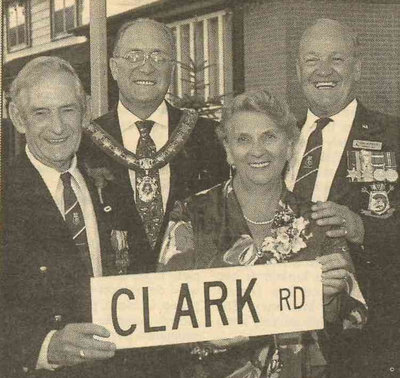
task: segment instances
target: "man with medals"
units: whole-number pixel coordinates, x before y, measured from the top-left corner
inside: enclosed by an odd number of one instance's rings
[[[400,350],[398,342],[400,325],[398,288],[400,288],[399,269],[400,222],[399,163],[400,150],[399,141],[400,120],[366,109],[355,96],[356,85],[361,75],[361,62],[359,41],[350,29],[333,20],[320,19],[307,29],[301,38],[297,63],[297,74],[309,107],[306,120],[302,124],[301,134],[294,151],[286,179],[287,187],[299,195],[316,202],[313,208],[313,217],[319,224],[338,226],[327,234],[332,237],[345,236],[350,244],[358,279],[369,306],[369,321],[361,338],[349,341],[348,349],[341,345],[342,355],[347,361],[340,361],[343,376],[351,377],[350,362],[354,368],[354,376],[382,377],[400,374]],[[359,359],[353,362],[355,352],[350,349],[359,349]]]
[[[138,19],[123,24],[118,32],[110,62],[111,73],[119,88],[119,102],[110,112],[95,120],[86,130],[86,135],[80,151],[91,171],[105,205],[113,208],[121,203],[124,210],[117,214],[130,232],[129,244],[133,254],[131,269],[136,273],[155,272],[163,237],[173,205],[177,199],[183,199],[201,190],[211,187],[227,177],[229,172],[222,146],[218,144],[214,129],[217,122],[199,117],[195,111],[177,109],[165,100],[176,64],[174,36],[169,28],[163,24],[149,19]],[[145,357],[136,359],[151,368],[156,368],[160,363],[160,355],[151,363],[150,352],[146,352]],[[111,190],[108,181],[114,182],[118,190]]]

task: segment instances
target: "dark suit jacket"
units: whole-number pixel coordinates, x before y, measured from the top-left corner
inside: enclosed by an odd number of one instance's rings
[[[197,192],[213,186],[227,178],[229,172],[223,148],[218,142],[214,129],[217,122],[208,119],[200,118],[182,150],[170,161],[170,191],[163,223],[158,240],[154,249],[150,247],[140,216],[136,209],[133,190],[130,183],[128,169],[113,160],[85,137],[80,150],[81,155],[90,167],[106,167],[114,174],[117,191],[113,191],[108,186],[104,190],[104,195],[109,203],[123,210],[120,218],[124,218],[131,235],[130,244],[134,252],[133,270],[138,273],[151,272],[155,271],[161,244],[168,221],[169,213],[177,199],[183,199]],[[122,139],[116,107],[115,109],[95,120],[99,125],[119,142],[122,143]],[[167,103],[169,120],[169,136],[177,125],[183,112]]]
[[[63,328],[68,323],[91,322],[90,285],[90,274],[83,261],[80,254],[71,237],[67,226],[40,175],[23,152],[7,173],[4,200],[4,221],[3,246],[5,267],[4,272],[4,290],[6,310],[7,345],[6,349],[11,367],[9,376],[14,377],[23,376],[108,377],[107,369],[114,371],[113,360],[99,363],[89,367],[85,364],[72,368],[61,369],[55,372],[34,371],[41,346],[45,337],[50,330]],[[116,227],[103,215],[95,189],[86,179],[96,214],[100,239],[103,275],[110,275],[115,269],[114,255],[109,238],[111,229]],[[85,176],[85,171],[81,167],[80,172]]]
[[[400,336],[398,332],[400,325],[400,272],[400,256],[399,252],[400,240],[400,198],[399,179],[395,182],[386,184],[386,190],[393,188],[388,195],[391,207],[396,211],[386,219],[364,215],[361,210],[368,210],[369,195],[365,193],[363,188],[370,190],[369,183],[350,182],[347,169],[347,151],[355,151],[353,144],[354,140],[382,142],[382,151],[393,151],[397,160],[397,172],[400,173],[400,120],[368,109],[358,102],[355,118],[330,190],[328,200],[347,206],[362,217],[365,229],[365,236],[363,249],[353,245],[351,249],[359,283],[369,305],[369,320],[366,330],[366,338],[362,346],[372,353],[374,357],[368,357],[368,362],[374,365],[368,367],[363,374],[384,377],[392,365],[400,369],[400,348],[397,352],[394,346]]]

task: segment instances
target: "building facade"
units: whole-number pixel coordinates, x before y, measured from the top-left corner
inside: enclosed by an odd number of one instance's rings
[[[264,0],[139,0],[128,5],[128,9],[118,8],[116,0],[108,0],[108,8],[112,7],[107,20],[108,54],[111,54],[112,44],[119,26],[126,21],[141,17],[154,18],[167,24],[173,29],[177,45],[177,67],[173,84],[170,89],[172,99],[185,106],[189,97],[192,103],[208,101],[216,103],[226,101],[229,97],[246,89],[267,88],[287,99],[297,117],[301,118],[305,113],[305,104],[296,77],[295,65],[299,40],[303,30],[318,18],[333,18],[345,23],[354,29],[359,35],[363,55],[362,76],[357,95],[366,106],[390,114],[400,116],[400,3],[386,0],[375,1],[365,0],[354,1]],[[41,55],[56,55],[68,60],[75,67],[83,82],[86,90],[90,92],[89,13],[89,0],[8,0],[3,3],[3,88],[6,93],[12,80],[25,63],[33,57]],[[109,73],[109,103],[112,107],[118,99],[118,90]]]

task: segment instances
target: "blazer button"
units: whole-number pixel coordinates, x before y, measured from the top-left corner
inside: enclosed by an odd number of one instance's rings
[[[394,367],[390,367],[389,370],[391,373],[395,372],[395,368]]]
[[[62,315],[56,315],[55,314],[54,319],[56,322],[61,322],[62,320]]]
[[[46,273],[48,268],[46,267],[48,266],[40,266],[39,271],[40,269],[40,272],[44,274],[45,273]]]

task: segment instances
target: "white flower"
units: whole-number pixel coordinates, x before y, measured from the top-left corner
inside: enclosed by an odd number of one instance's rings
[[[290,254],[292,248],[291,247],[290,243],[281,243],[277,245],[276,251],[282,255],[286,255]]]
[[[273,252],[276,242],[277,241],[273,238],[269,236],[265,238],[262,244],[262,250],[266,252],[269,251]]]
[[[300,218],[295,218],[293,221],[292,227],[297,230],[301,233],[309,223],[309,221],[304,219],[303,217],[298,217]]]
[[[278,243],[286,245],[290,243],[290,239],[288,234],[286,233],[282,233],[278,234],[276,239],[278,242]]]
[[[307,246],[303,239],[300,237],[295,237],[292,241],[292,251],[295,253],[299,252],[299,251]]]
[[[272,252],[273,257],[268,260],[267,264],[279,263],[288,260],[290,256],[297,253],[308,245],[304,242],[312,236],[312,234],[305,235],[304,230],[309,223],[310,222],[302,217],[297,218],[293,218],[287,212],[280,216],[283,222],[288,222],[293,219],[291,223],[283,225],[273,230],[273,236],[268,236],[263,240],[261,251],[265,253],[268,252]]]

